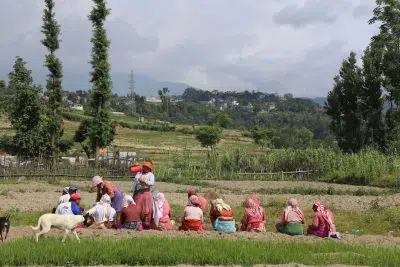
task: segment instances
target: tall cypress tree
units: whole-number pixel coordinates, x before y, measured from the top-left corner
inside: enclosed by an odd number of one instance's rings
[[[331,128],[337,139],[339,147],[346,152],[358,152],[364,145],[364,138],[362,113],[360,106],[360,99],[363,83],[361,70],[357,65],[356,54],[352,51],[347,60],[343,61],[339,74],[340,75],[334,78],[335,84],[333,90],[329,93],[326,106],[328,115],[332,117]]]
[[[9,88],[14,91],[13,99],[9,115],[12,126],[16,133],[13,140],[16,153],[19,159],[25,159],[38,157],[43,150],[43,137],[41,133],[43,132],[42,107],[40,100],[40,87],[34,85],[31,75],[31,71],[26,68],[26,63],[22,58],[17,57],[12,71],[9,75]]]
[[[108,50],[111,42],[107,39],[107,33],[104,27],[104,23],[111,10],[106,7],[106,0],[93,0],[95,4],[89,16],[93,26],[93,36],[91,40],[93,45],[92,50],[92,59],[90,62],[92,66],[91,78],[92,88],[89,106],[87,112],[91,117],[90,121],[87,124],[87,136],[89,139],[89,145],[96,154],[99,148],[103,148],[111,144],[114,138],[115,132],[115,126],[112,122],[110,116],[110,99],[112,95],[112,83],[110,73],[110,64],[108,58]]]
[[[364,52],[363,59],[363,71],[364,85],[361,94],[361,102],[360,100],[361,109],[365,123],[365,145],[376,145],[383,150],[385,146],[385,127],[383,119],[383,110],[384,100],[382,94],[382,62],[384,50],[384,45],[382,39],[374,39]]]
[[[55,14],[54,10],[55,4],[53,0],[45,0],[46,7],[44,10],[42,32],[45,36],[41,43],[47,48],[48,52],[45,58],[45,65],[49,71],[46,88],[49,96],[47,115],[48,115],[48,119],[46,123],[46,133],[49,140],[47,140],[47,150],[45,155],[47,158],[52,160],[53,166],[56,164],[59,151],[60,140],[63,134],[61,111],[63,94],[62,83],[62,62],[56,57],[55,53],[59,48],[59,43],[60,27],[55,18]]]
[[[373,12],[373,16],[370,21],[370,24],[379,23],[380,32],[378,36],[373,37],[373,39],[379,39],[383,40],[384,46],[384,50],[382,66],[383,80],[383,86],[388,93],[387,99],[390,103],[390,108],[386,115],[387,132],[389,141],[396,141],[400,136],[400,77],[400,1],[396,0],[376,0],[377,5]]]

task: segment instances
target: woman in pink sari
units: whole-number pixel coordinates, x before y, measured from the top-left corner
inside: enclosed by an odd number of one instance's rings
[[[254,197],[251,197],[246,200],[244,204],[245,210],[244,214],[241,220],[241,226],[240,230],[242,231],[246,231],[265,232],[265,225],[267,222],[265,212],[258,199]]]
[[[155,230],[164,231],[173,230],[173,227],[175,223],[171,218],[171,210],[170,206],[163,193],[158,192],[154,192],[153,197],[153,227]]]
[[[340,236],[338,232],[336,232],[336,229],[334,221],[334,217],[332,211],[328,209],[318,201],[313,205],[314,216],[313,217],[312,225],[309,226],[308,231],[308,235],[318,236],[319,237],[324,238],[329,237],[336,238],[340,239]]]

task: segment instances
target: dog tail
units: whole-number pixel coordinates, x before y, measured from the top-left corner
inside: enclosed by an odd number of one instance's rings
[[[41,222],[41,218],[39,218],[38,223],[38,225],[36,227],[32,226],[31,227],[34,231],[38,231],[40,228]]]

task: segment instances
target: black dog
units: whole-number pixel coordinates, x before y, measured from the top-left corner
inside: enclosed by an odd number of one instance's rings
[[[8,217],[0,217],[0,238],[3,243],[5,239],[6,241],[9,232],[10,226],[10,215],[6,216]],[[3,235],[4,233],[4,237]]]

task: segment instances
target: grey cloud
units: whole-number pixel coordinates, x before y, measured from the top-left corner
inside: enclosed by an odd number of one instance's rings
[[[362,4],[357,6],[356,6],[353,11],[353,17],[356,18],[372,16],[372,9],[371,7],[367,5]]]
[[[308,0],[303,6],[295,5],[291,5],[287,6],[274,15],[273,19],[275,23],[282,25],[289,25],[295,28],[300,28],[306,26],[310,24],[319,23],[331,23],[335,22],[337,18],[337,14],[331,13],[330,1],[324,0]]]

